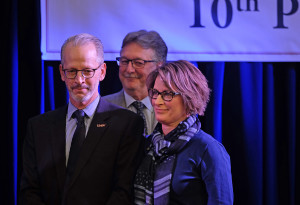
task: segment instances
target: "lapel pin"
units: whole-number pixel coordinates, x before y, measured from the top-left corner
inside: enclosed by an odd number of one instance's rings
[[[97,124],[97,127],[105,127],[107,125],[105,124]]]

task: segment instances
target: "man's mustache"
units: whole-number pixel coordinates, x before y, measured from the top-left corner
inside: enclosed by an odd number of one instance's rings
[[[124,74],[124,77],[129,78],[138,78],[138,75],[134,74]]]
[[[85,85],[82,85],[78,84],[76,85],[71,87],[71,89],[89,89],[89,86]]]

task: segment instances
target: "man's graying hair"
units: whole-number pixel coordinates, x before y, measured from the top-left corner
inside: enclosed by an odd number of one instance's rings
[[[155,54],[155,59],[154,60],[162,61],[164,64],[166,61],[168,50],[166,44],[159,34],[155,31],[138,30],[140,31],[132,32],[128,33],[123,40],[122,47],[122,49],[127,45],[134,42],[138,44],[145,49],[149,49],[150,48],[154,50]]]
[[[103,45],[100,39],[90,34],[86,33],[82,33],[70,37],[64,42],[61,48],[61,62],[62,66],[64,63],[64,51],[66,47],[68,44],[72,44],[72,46],[81,46],[90,43],[94,44],[98,56],[98,60],[100,64],[104,62],[104,56]]]

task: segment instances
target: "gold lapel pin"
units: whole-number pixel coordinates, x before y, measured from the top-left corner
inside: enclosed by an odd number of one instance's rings
[[[105,124],[97,124],[97,127],[105,127],[107,125]]]

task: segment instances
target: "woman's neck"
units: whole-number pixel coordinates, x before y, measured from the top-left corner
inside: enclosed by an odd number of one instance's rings
[[[177,127],[177,125],[166,125],[162,124],[162,129],[163,133],[165,136]]]

